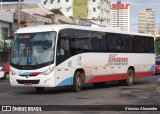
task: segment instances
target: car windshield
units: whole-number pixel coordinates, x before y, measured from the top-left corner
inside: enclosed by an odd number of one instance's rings
[[[156,65],[160,65],[160,60],[156,60]]]
[[[0,63],[0,71],[3,69],[4,65]]]
[[[22,66],[28,66],[44,64],[44,63],[51,62],[54,60],[54,48],[55,44],[56,32],[41,32],[43,33],[38,33],[20,34],[15,34],[14,39],[14,43],[12,47],[11,58],[11,64]]]

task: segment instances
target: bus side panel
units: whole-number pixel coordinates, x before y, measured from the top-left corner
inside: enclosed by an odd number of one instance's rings
[[[155,59],[154,58],[154,54],[144,54],[116,53],[82,53],[84,54],[80,54],[73,56],[70,58],[66,60],[56,67],[56,86],[62,86],[73,85],[73,79],[75,71],[80,68],[84,69],[86,77],[86,83],[92,83],[110,81],[123,80],[127,78],[127,72],[129,67],[132,66],[134,67],[135,71],[135,77],[138,78],[139,78],[154,74],[154,63]],[[146,57],[150,60],[144,61],[145,56]]]
[[[135,70],[135,78],[140,78],[148,76],[153,75],[155,71],[155,55],[151,53],[152,54],[146,54],[140,53],[142,54],[127,54],[129,59],[129,66],[134,66]]]
[[[96,74],[92,74],[92,76],[88,82],[89,83],[103,82],[110,81],[121,80],[126,79],[126,73],[128,66],[125,66],[127,65],[122,63],[122,65],[117,62],[119,61],[113,61],[114,57],[115,59],[117,55],[118,58],[125,58],[125,54],[114,54],[100,53],[102,54],[98,53],[95,55],[93,54],[92,56],[97,56],[97,55],[99,56],[94,58],[95,60],[93,61],[97,61],[97,62],[98,63],[93,66],[97,68],[97,72]],[[91,61],[90,61],[91,63],[93,62]],[[98,60],[97,59],[98,57]]]

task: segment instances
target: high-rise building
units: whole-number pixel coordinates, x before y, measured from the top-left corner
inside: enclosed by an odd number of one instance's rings
[[[121,1],[119,1],[115,4],[111,4],[110,11],[110,26],[114,27],[118,27],[119,28],[123,31],[130,31],[130,4],[122,4]]]
[[[138,32],[143,33],[155,34],[155,11],[151,9],[146,8],[148,9],[139,11],[138,18]]]
[[[83,19],[89,19],[93,21],[94,23],[99,24],[106,26],[110,25],[109,24],[110,18],[109,19],[110,5],[110,0],[41,0],[41,5],[45,7],[45,8],[50,10],[51,9],[60,9],[63,14],[68,17],[78,18]],[[95,20],[92,20],[93,19]]]

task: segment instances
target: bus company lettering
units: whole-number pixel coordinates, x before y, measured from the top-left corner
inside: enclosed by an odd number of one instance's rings
[[[112,61],[115,62],[128,62],[128,58],[112,58]]]
[[[128,65],[128,58],[124,57],[117,57],[116,58],[117,54],[110,54],[109,56],[108,63],[105,65]]]

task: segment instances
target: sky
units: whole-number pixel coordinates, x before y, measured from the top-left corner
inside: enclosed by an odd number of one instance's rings
[[[121,0],[121,3],[130,3],[131,7],[131,31],[133,31],[137,32],[138,30],[138,14],[139,10],[145,10],[146,8],[150,8],[154,10],[155,10],[156,15],[155,20],[155,24],[157,27],[160,26],[160,0]],[[40,0],[25,0],[25,2],[34,3],[39,3],[42,1]],[[110,0],[112,4],[113,3],[115,3],[118,1],[116,0]]]

